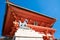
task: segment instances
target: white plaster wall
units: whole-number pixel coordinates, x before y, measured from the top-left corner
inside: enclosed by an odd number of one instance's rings
[[[43,40],[43,38],[16,38],[16,40]]]
[[[15,40],[43,40],[43,35],[38,32],[33,31],[35,30],[28,29],[30,30],[25,29],[21,29],[19,28],[15,34],[15,36],[19,36],[28,37],[36,37],[34,38],[21,38],[23,37],[19,38],[21,37],[16,37]]]

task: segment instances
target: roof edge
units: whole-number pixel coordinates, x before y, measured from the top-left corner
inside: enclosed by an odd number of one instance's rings
[[[41,14],[39,14],[40,13],[33,10],[31,10],[27,8],[25,8],[21,6],[15,5],[14,3],[10,2],[6,2],[6,3],[18,8],[22,9],[23,10],[28,11],[34,13],[35,13],[42,16],[52,19],[54,19],[56,22],[56,19],[54,18],[49,17]]]

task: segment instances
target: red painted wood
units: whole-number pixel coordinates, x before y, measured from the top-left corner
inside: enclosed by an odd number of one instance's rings
[[[13,31],[15,32],[16,31],[15,27],[16,28],[13,23],[14,20],[18,21],[19,20],[23,21],[22,22],[26,19],[28,19],[28,24],[32,24],[33,25],[35,21],[38,22],[38,26],[41,27],[39,26],[51,28],[56,20],[53,18],[51,18],[47,16],[45,16],[41,14],[39,14],[35,12],[22,8],[20,8],[14,5],[9,4],[8,6],[7,4],[7,8],[6,12],[7,10],[6,15],[4,26],[3,29],[3,35],[6,36],[11,36],[12,33],[12,36],[15,34],[10,32]],[[43,29],[38,29],[37,27],[38,31]],[[32,27],[33,27],[33,26],[32,25]],[[36,28],[35,27],[35,29],[36,29]]]

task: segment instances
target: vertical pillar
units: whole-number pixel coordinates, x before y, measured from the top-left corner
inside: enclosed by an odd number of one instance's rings
[[[13,36],[16,31],[18,28],[18,22],[15,20],[13,23],[13,27],[10,29],[13,31],[10,32],[10,36]]]
[[[43,37],[44,40],[48,40],[48,38],[47,34],[48,30],[46,29],[44,32],[46,36]]]
[[[54,36],[54,32],[53,31],[51,32],[53,40],[55,39]]]

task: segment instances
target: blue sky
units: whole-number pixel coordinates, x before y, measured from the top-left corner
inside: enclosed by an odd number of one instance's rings
[[[9,0],[12,2],[16,4],[17,5],[30,9],[38,12],[45,15],[52,17],[57,19],[53,27],[54,28],[56,29],[55,36],[54,34],[55,38],[60,38],[60,32],[59,28],[60,30],[59,24],[60,26],[60,0]],[[1,34],[3,23],[5,12],[6,2],[5,4],[6,0],[0,0],[0,37],[2,33]]]

